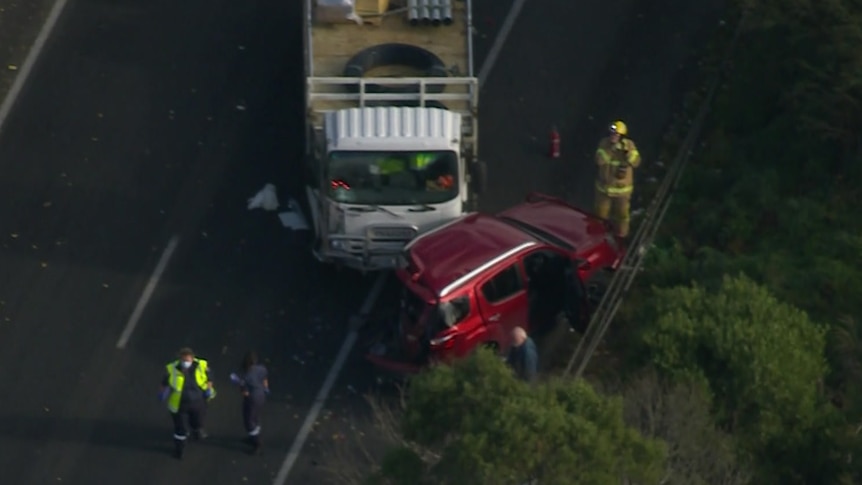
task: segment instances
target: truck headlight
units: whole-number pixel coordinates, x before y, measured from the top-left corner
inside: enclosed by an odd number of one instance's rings
[[[347,241],[338,239],[332,239],[334,240],[330,240],[330,248],[334,250],[340,251],[344,251],[346,252],[348,248],[348,244]]]

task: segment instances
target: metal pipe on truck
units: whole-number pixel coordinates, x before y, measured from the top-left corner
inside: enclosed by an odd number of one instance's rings
[[[420,15],[419,8],[419,4],[421,0],[408,0],[408,15],[409,23],[414,26],[418,25],[420,21],[419,16]]]
[[[442,9],[440,4],[442,0],[430,0],[431,21],[432,25],[436,26],[440,26],[442,22],[441,15],[441,11]]]
[[[443,25],[451,25],[453,22],[452,4],[452,0],[441,0],[442,4],[442,16],[441,14]]]

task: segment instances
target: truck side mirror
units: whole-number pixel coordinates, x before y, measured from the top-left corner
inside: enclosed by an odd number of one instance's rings
[[[487,164],[483,161],[477,160],[469,163],[469,170],[471,179],[472,191],[478,195],[483,194],[487,188]]]

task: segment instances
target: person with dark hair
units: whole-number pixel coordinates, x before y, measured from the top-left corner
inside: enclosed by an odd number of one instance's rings
[[[178,351],[178,359],[167,364],[159,395],[160,400],[166,404],[171,415],[174,427],[175,455],[178,459],[182,458],[188,433],[183,419],[187,417],[194,439],[205,439],[207,435],[203,427],[208,402],[217,395],[209,376],[211,371],[206,360],[197,358],[191,348],[185,347]]]
[[[260,417],[266,398],[269,393],[268,372],[265,366],[260,363],[256,352],[250,350],[244,357],[241,364],[239,373],[231,373],[231,380],[239,386],[243,397],[242,410],[242,415],[245,428],[248,434],[246,440],[252,447],[252,453],[259,453],[262,447],[260,436],[261,429],[260,422]]]

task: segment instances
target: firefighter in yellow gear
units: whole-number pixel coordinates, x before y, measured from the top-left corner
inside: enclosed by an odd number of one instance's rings
[[[618,237],[628,237],[630,225],[630,201],[634,186],[634,170],[641,164],[641,158],[635,143],[627,137],[628,131],[624,121],[614,121],[609,127],[609,135],[601,140],[596,151],[596,161],[598,168],[596,183],[595,214],[604,219],[609,219],[614,223]]]

